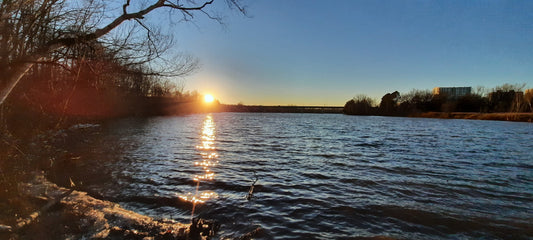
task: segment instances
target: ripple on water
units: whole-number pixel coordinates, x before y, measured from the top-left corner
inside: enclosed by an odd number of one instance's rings
[[[533,174],[533,131],[532,124],[471,121],[303,114],[257,114],[222,113],[218,114],[149,119],[145,121],[134,119],[124,119],[102,125],[97,135],[86,135],[82,146],[73,146],[69,150],[84,161],[56,174],[62,184],[68,184],[69,177],[84,183],[82,187],[106,199],[119,202],[129,208],[157,217],[169,217],[182,221],[190,220],[192,204],[177,197],[195,191],[197,182],[192,178],[206,170],[193,164],[211,155],[202,154],[203,150],[216,151],[218,164],[209,168],[214,174],[213,180],[200,182],[198,191],[213,191],[219,196],[196,206],[196,216],[215,219],[222,223],[220,237],[236,238],[259,227],[265,230],[258,235],[258,239],[349,239],[354,237],[383,235],[401,239],[527,239],[533,236],[532,224]],[[209,148],[201,149],[206,119],[210,127]],[[257,175],[253,196],[249,201],[245,198]]]

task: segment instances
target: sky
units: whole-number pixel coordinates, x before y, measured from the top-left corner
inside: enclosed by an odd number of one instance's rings
[[[453,1],[339,0],[335,1],[295,0],[256,0],[242,1],[247,8],[248,16],[227,10],[224,1],[219,1],[209,10],[218,12],[224,22],[223,26],[204,16],[198,15],[190,22],[180,23],[173,27],[176,48],[199,59],[201,66],[199,70],[183,79],[186,90],[196,90],[203,94],[211,94],[221,102],[231,104],[241,103],[249,105],[294,105],[341,106],[356,95],[364,94],[378,100],[386,93],[396,91],[406,93],[413,89],[430,89],[434,87],[465,86],[483,86],[490,88],[507,83],[526,83],[528,88],[533,88],[533,1],[501,1],[491,0]]]

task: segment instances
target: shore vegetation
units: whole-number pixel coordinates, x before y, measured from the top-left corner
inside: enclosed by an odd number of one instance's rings
[[[397,91],[385,94],[381,99],[380,104],[375,104],[370,97],[363,95],[359,95],[346,102],[343,109],[343,113],[349,115],[369,115],[392,116],[428,117],[441,118],[458,118],[488,120],[523,121],[533,121],[533,89],[525,89],[526,84],[504,84],[488,90],[484,87],[477,87],[474,91],[469,94],[455,97],[444,94],[435,94],[428,90],[420,90],[414,89],[406,93],[402,94]]]

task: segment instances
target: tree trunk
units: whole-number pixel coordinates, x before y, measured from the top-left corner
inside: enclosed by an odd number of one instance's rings
[[[127,9],[131,2],[127,0],[122,7],[123,11],[122,14],[106,25],[101,28],[96,29],[91,33],[84,33],[74,36],[62,37],[55,39],[51,39],[46,44],[25,56],[22,56],[14,61],[8,61],[10,66],[5,69],[0,69],[0,77],[4,78],[3,82],[8,83],[0,88],[0,106],[4,103],[12,91],[29,69],[43,57],[47,56],[54,51],[61,48],[89,42],[99,38],[108,33],[124,22],[131,20],[139,20],[144,18],[149,13],[158,8],[168,8],[182,11],[182,13],[192,17],[190,11],[201,11],[205,13],[203,9],[208,5],[212,4],[214,0],[204,1],[201,5],[194,7],[185,7],[181,5],[171,3],[165,0],[158,0],[142,9],[132,13],[128,13]],[[45,19],[53,22],[42,22],[43,28],[49,26],[46,24],[56,24],[50,19]],[[241,12],[245,12],[243,8],[237,5],[236,0],[231,1]],[[45,9],[44,15],[48,13],[49,9]],[[84,19],[90,22],[90,19]],[[66,17],[70,17],[68,14]]]
[[[0,90],[0,106],[3,104],[17,84],[31,67],[33,66],[33,62],[23,62],[25,63],[14,64],[13,68],[9,71],[5,72],[4,70],[2,74],[7,74],[6,79],[7,84],[1,89]]]

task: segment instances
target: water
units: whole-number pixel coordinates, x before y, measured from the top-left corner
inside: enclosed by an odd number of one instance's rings
[[[57,181],[69,176],[93,196],[121,203],[123,207],[155,217],[165,217],[188,223],[194,205],[194,216],[217,220],[223,225],[216,238],[238,237],[259,227],[263,229],[258,239],[342,239],[379,235],[402,239],[533,239],[533,127],[531,123],[403,118],[308,114],[218,113],[175,117],[118,120],[86,131],[66,143],[71,156],[81,158],[58,166]],[[251,199],[246,199],[252,183],[257,179]],[[194,179],[211,173],[212,179]],[[209,194],[199,199],[201,193]]]

